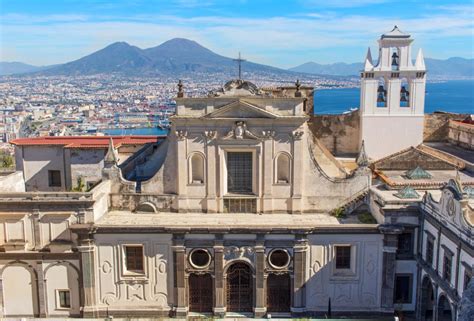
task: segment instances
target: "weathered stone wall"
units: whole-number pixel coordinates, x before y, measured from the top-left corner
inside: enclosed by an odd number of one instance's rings
[[[17,171],[8,175],[2,176],[0,176],[0,192],[25,192],[25,182],[23,178],[23,174],[21,171]]]
[[[425,114],[424,126],[423,141],[426,142],[444,142],[448,140],[449,126],[449,120],[463,120],[470,115],[464,114],[440,113],[434,113],[432,114]]]
[[[313,115],[310,120],[309,127],[315,137],[319,139],[332,154],[337,156],[358,153],[359,149],[360,133],[360,121],[359,110],[348,114],[332,115]]]
[[[466,149],[474,150],[474,124],[463,123],[455,121],[449,121],[449,134],[448,141],[453,144],[458,145]]]

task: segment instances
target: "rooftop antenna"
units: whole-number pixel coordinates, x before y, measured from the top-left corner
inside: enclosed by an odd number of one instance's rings
[[[241,80],[241,63],[247,60],[241,58],[241,54],[240,51],[237,59],[232,59],[238,63],[238,70],[239,72],[238,79]]]

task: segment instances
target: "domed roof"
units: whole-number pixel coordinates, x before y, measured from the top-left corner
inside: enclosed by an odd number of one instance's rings
[[[242,96],[259,95],[260,91],[256,85],[251,82],[240,79],[234,79],[227,82],[219,91],[213,92],[214,96]]]

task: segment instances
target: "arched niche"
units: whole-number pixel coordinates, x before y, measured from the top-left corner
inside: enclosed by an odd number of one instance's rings
[[[285,153],[280,153],[276,156],[275,161],[275,183],[280,184],[289,184],[291,181],[291,158],[289,154]]]
[[[190,155],[188,159],[189,175],[189,184],[203,184],[205,179],[205,158],[203,154],[196,152],[195,152],[191,154]]]

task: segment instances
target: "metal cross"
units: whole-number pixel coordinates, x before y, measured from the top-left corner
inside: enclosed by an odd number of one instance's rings
[[[237,79],[241,80],[241,63],[247,60],[241,58],[241,54],[240,51],[237,59],[232,59],[238,63],[239,78]]]

